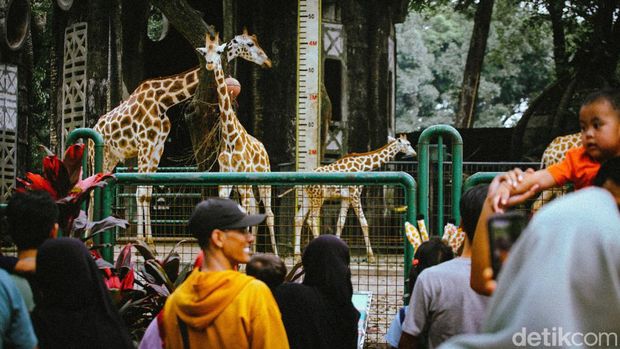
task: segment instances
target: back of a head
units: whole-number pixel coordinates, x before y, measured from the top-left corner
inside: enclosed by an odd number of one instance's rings
[[[9,234],[19,250],[32,249],[38,248],[44,241],[50,237],[50,233],[55,225],[58,221],[58,210],[57,206],[48,193],[43,191],[31,191],[22,193],[16,193],[12,196],[7,205],[6,212]]]
[[[71,238],[60,238],[56,239],[49,239],[42,244],[37,255],[37,281],[43,297],[44,304],[55,307],[78,309],[90,305],[96,299],[99,273],[90,254],[85,246],[81,241]]]
[[[351,272],[349,268],[350,258],[349,249],[345,242],[333,235],[321,235],[310,242],[305,249],[302,258],[302,262],[305,273],[303,284],[316,287],[317,289],[331,297],[334,302],[342,304],[349,302],[353,291],[351,281]]]
[[[39,249],[37,256],[37,266],[36,279],[40,297],[37,301],[32,317],[42,348],[74,348],[84,346],[85,342],[93,343],[102,348],[128,348],[132,347],[127,330],[123,324],[117,309],[113,304],[107,288],[104,283],[100,272],[84,243],[77,239],[69,238],[47,239]]]
[[[269,254],[255,254],[251,259],[246,266],[246,271],[247,275],[252,276],[259,280],[263,281],[271,290],[283,283],[287,272],[286,267],[282,259],[275,255]]]
[[[440,237],[432,237],[427,241],[423,242],[416,251],[414,257],[414,264],[409,273],[409,294],[411,294],[417,278],[424,269],[444,262],[453,259],[454,255],[451,247],[444,242]]]
[[[488,184],[479,184],[469,189],[462,195],[460,203],[460,211],[462,223],[461,225],[463,230],[466,234],[470,242],[472,242],[474,237],[475,231],[487,194],[489,186]]]
[[[616,88],[605,88],[607,89],[602,89],[591,93],[585,97],[582,103],[582,107],[602,99],[607,101],[611,104],[614,109],[620,112],[620,89]]]

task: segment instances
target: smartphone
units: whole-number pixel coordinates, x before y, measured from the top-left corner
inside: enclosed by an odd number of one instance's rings
[[[506,213],[496,214],[490,217],[488,221],[488,227],[490,248],[491,260],[493,270],[494,278],[499,274],[501,267],[507,257],[511,247],[518,238],[527,224],[527,219],[524,213],[516,211],[510,211]]]

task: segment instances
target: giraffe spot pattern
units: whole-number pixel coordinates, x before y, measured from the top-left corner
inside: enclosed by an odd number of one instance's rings
[[[170,96],[165,96],[159,101],[165,106],[171,106],[175,104],[173,98]]]
[[[151,140],[155,140],[157,135],[157,134],[153,129],[149,129],[147,132],[147,139]]]

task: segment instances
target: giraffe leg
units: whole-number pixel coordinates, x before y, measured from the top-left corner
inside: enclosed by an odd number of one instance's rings
[[[341,208],[339,214],[337,222],[337,226],[336,235],[340,238],[347,216],[348,210],[350,206],[350,195],[351,191],[355,189],[355,187],[341,187],[340,190],[341,204]]]
[[[278,255],[277,245],[276,240],[274,228],[274,214],[271,207],[271,186],[258,186],[260,198],[264,205],[266,217],[266,223],[269,231],[272,248],[274,254]]]
[[[230,161],[231,163],[231,155],[227,152],[224,151],[218,155],[218,164],[221,172],[232,172],[231,166]],[[222,198],[229,198],[233,189],[233,185],[222,185],[218,187],[218,196]]]
[[[370,263],[375,263],[375,258],[370,244],[369,235],[369,229],[367,221],[362,208],[360,197],[356,195],[356,196],[351,198],[354,210],[360,222],[363,234],[367,252],[368,259]]]
[[[234,186],[228,185],[223,185],[218,187],[218,196],[222,198],[229,198],[231,194],[233,187]]]
[[[151,242],[152,240],[151,228],[150,209],[150,205],[152,193],[152,186],[138,186],[136,192],[137,214],[137,239],[144,239],[145,234],[147,242]]]
[[[346,220],[348,211],[350,206],[350,200],[347,198],[343,198],[341,201],[341,207],[337,223],[337,227],[336,234],[339,238],[340,237]]]
[[[146,236],[147,243],[152,243],[152,233],[150,209],[152,194],[152,186],[138,186],[136,191],[137,213],[137,236],[140,240]],[[152,143],[141,144],[138,155],[138,161],[139,165],[138,170],[139,173],[155,173],[157,169],[164,147],[166,137],[169,134],[160,129],[159,133],[160,137]]]
[[[303,224],[309,212],[309,200],[304,197],[301,205],[295,216],[294,228],[295,232],[294,241],[294,250],[295,260],[298,261],[301,255],[300,249],[301,231],[303,227]]]
[[[241,206],[250,214],[257,214],[256,202],[252,190],[252,186],[237,186],[238,191],[240,195],[241,201]],[[253,236],[254,236],[254,241],[256,242],[256,240],[258,228],[256,225],[250,228]],[[256,252],[256,243],[252,245],[253,252]]]
[[[308,215],[308,225],[309,223],[314,239],[320,235],[320,214],[322,203],[317,200],[311,200],[311,204],[310,211]]]

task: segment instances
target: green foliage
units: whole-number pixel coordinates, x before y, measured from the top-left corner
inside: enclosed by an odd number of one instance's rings
[[[457,1],[440,1],[420,12],[410,12],[405,23],[397,27],[398,51],[397,55],[398,75],[396,128],[398,132],[407,132],[439,123],[453,124],[473,23],[470,16],[454,10],[454,6],[459,5]],[[551,79],[553,71],[551,32],[548,23],[537,13],[515,1],[496,1],[479,88],[475,127],[493,127],[502,126],[506,120],[523,109],[523,104],[538,94]]]
[[[151,6],[150,14],[148,18],[147,25],[147,36],[153,41],[159,41],[163,38],[164,34],[165,26],[164,28],[165,23],[164,16],[157,8]]]

